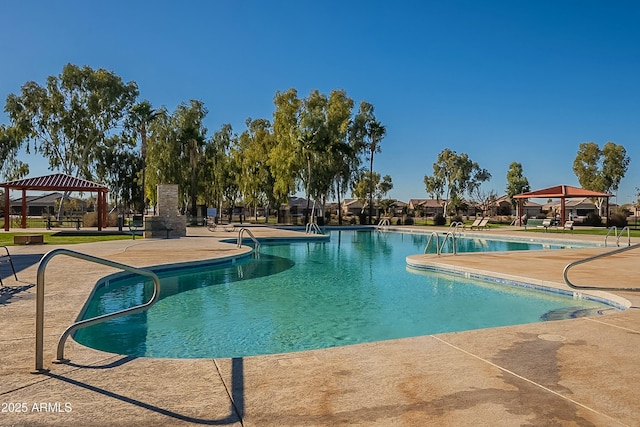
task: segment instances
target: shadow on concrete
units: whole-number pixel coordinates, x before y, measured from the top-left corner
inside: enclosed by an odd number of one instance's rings
[[[4,305],[9,303],[11,298],[20,293],[26,291],[31,288],[35,286],[34,284],[26,284],[28,285],[16,286],[0,286],[0,305]]]
[[[39,262],[44,254],[44,252],[40,254],[15,254],[11,255],[11,259],[16,272],[17,273],[39,263]],[[11,264],[7,261],[8,262],[0,261],[0,276],[3,279],[13,276],[13,272],[11,268]],[[5,257],[1,257],[0,260],[1,260]]]
[[[244,413],[244,383],[243,362],[243,358],[234,358],[232,361],[232,380],[230,393],[231,405],[228,416],[221,419],[208,419],[196,418],[173,411],[112,391],[64,376],[48,372],[42,373],[53,379],[61,381],[102,395],[114,399],[178,420],[201,425],[225,425],[237,423],[242,424],[242,417]],[[135,359],[135,357],[127,356],[104,365],[89,366],[67,363],[65,365],[86,369],[107,369],[121,366]]]

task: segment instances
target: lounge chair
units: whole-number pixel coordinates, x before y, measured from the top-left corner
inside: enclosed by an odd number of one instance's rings
[[[477,217],[474,222],[470,225],[471,230],[472,229],[479,226],[479,225],[483,218],[481,217]],[[463,225],[463,230],[467,229],[468,226],[467,225]]]
[[[227,232],[231,232],[236,231],[236,227],[241,227],[242,225],[243,224],[232,223],[228,223],[230,224],[226,224],[222,225],[223,229]]]
[[[562,228],[563,232],[566,230],[571,230],[573,234],[574,225],[574,221],[570,220],[569,220],[565,222]]]
[[[551,225],[552,221],[551,219],[544,219],[541,225],[536,227],[539,228],[544,228],[546,232]]]
[[[472,226],[471,229],[475,229],[474,228],[477,230],[484,229],[488,228],[487,223],[488,225],[489,218],[483,218],[477,226]]]

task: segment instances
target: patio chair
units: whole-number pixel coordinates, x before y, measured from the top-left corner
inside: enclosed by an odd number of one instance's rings
[[[0,248],[3,248],[6,253],[7,254],[0,253],[0,264],[5,263],[10,264],[15,280],[18,281],[18,280],[13,262],[11,256],[7,247],[5,246],[0,246]],[[4,286],[3,282],[2,281],[2,277],[0,274],[0,286]]]
[[[572,234],[573,233],[574,227],[574,221],[570,220],[569,220],[565,222],[562,228],[563,232],[566,230],[571,230]]]
[[[537,228],[544,228],[546,233],[546,231],[547,231],[550,226],[551,228],[552,220],[548,218],[543,220],[542,225],[537,226]]]
[[[487,223],[488,225],[489,218],[483,218],[477,226],[472,226],[471,229],[475,229],[474,228],[477,230],[483,229],[487,229],[488,228]]]
[[[469,226],[467,225],[463,225],[463,230],[466,230],[468,226],[471,229],[478,227],[483,218],[481,217],[476,217],[476,218],[473,223]]]

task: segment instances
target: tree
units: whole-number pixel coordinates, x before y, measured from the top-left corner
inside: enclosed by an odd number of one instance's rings
[[[155,112],[154,118],[148,125],[149,134],[147,139],[147,170],[148,186],[152,188],[159,184],[178,184],[180,191],[180,203],[182,212],[186,212],[189,205],[192,216],[196,214],[198,197],[203,194],[201,186],[204,170],[204,158],[202,154],[206,139],[207,130],[203,125],[203,120],[207,113],[203,103],[197,100],[191,100],[188,104],[182,102],[171,115],[164,107]],[[155,203],[155,195],[152,191],[149,195],[151,203]]]
[[[521,164],[517,162],[512,162],[509,166],[506,177],[507,183],[506,192],[514,210],[516,210],[518,205],[518,200],[513,197],[515,195],[530,191],[529,183],[527,178],[523,176],[523,169]],[[520,217],[521,213],[517,211],[517,216]]]
[[[381,178],[380,174],[375,172],[371,173],[367,171],[361,170],[358,178],[355,182],[352,190],[353,194],[362,205],[361,214],[364,214],[366,206],[371,213],[373,208],[368,204],[372,202],[372,198],[376,199],[379,205],[382,199],[393,187],[392,179],[388,174]],[[368,221],[371,222],[371,216]]]
[[[132,150],[127,150],[108,148],[103,152],[102,157],[105,160],[99,164],[97,170],[98,177],[106,182],[116,200],[120,212],[133,206],[139,211],[141,204],[141,200],[142,188],[136,184],[136,177],[142,166],[142,159]]]
[[[132,130],[135,136],[139,136],[141,141],[140,149],[141,187],[142,188],[141,195],[142,199],[141,204],[143,211],[147,206],[146,187],[147,136],[148,125],[156,118],[158,114],[152,107],[150,102],[144,99],[143,101],[133,106],[129,113],[127,127]]]
[[[329,142],[327,126],[327,112],[328,100],[326,96],[315,89],[302,102],[299,114],[300,120],[299,124],[300,130],[298,139],[300,152],[305,161],[305,165],[299,178],[304,185],[306,194],[307,206],[305,212],[305,222],[309,222],[310,204],[310,198],[317,200],[322,194],[326,194],[331,184],[331,180],[321,179],[327,175],[320,172],[325,168],[319,159],[327,150]]]
[[[5,110],[22,141],[27,143],[27,150],[32,149],[48,158],[50,168],[71,175],[90,179],[97,163],[101,161],[100,155],[109,141],[123,141],[119,139],[109,139],[110,135],[116,131],[138,95],[137,85],[133,82],[125,83],[115,73],[102,69],[94,70],[87,66],[81,68],[68,63],[59,76],[49,76],[44,87],[31,80],[22,86],[20,95],[10,94],[7,98]]]
[[[386,134],[386,128],[376,118],[374,114],[374,106],[365,101],[361,101],[359,110],[354,119],[351,134],[357,151],[364,153],[365,158],[369,161],[369,172],[370,176],[368,181],[371,186],[369,189],[369,223],[371,223],[373,212],[373,195],[374,189],[373,166],[375,153],[381,152],[380,143]]]
[[[267,163],[273,175],[274,181],[273,192],[274,198],[278,206],[287,203],[289,195],[293,194],[297,188],[297,182],[302,166],[299,140],[300,136],[299,118],[302,101],[297,96],[297,91],[292,88],[285,92],[276,92],[274,103],[276,108],[274,112],[273,129],[274,145],[270,151]]]
[[[491,178],[491,174],[485,169],[480,168],[478,164],[474,162],[464,153],[459,155],[454,151],[447,148],[441,151],[438,156],[437,160],[433,165],[433,175],[424,177],[425,186],[428,193],[439,200],[444,195],[445,204],[444,207],[445,214],[449,212],[451,204],[456,209],[458,208],[461,198],[465,193],[472,194],[483,182],[487,181]]]
[[[174,115],[175,126],[178,143],[181,149],[181,155],[179,159],[181,163],[182,175],[180,185],[182,183],[184,198],[189,200],[191,207],[190,211],[193,218],[197,216],[197,203],[201,182],[198,178],[202,171],[201,163],[203,147],[205,143],[207,129],[203,126],[203,121],[208,112],[201,101],[195,100],[191,100],[188,105],[183,103],[178,106]]]
[[[273,141],[270,122],[265,119],[257,119],[253,120],[249,118],[246,122],[247,129],[241,134],[238,142],[240,157],[240,173],[238,177],[242,196],[246,204],[254,204],[257,217],[257,208],[260,203],[266,208],[265,221],[268,221],[269,214],[268,209],[273,204],[273,179],[267,162],[269,150]]]
[[[204,201],[209,206],[217,206],[219,215],[222,215],[222,210],[225,194],[229,194],[227,187],[234,185],[236,181],[231,172],[231,159],[232,155],[231,150],[236,143],[236,138],[230,124],[223,124],[219,130],[215,132],[212,139],[206,143],[204,150],[205,165],[204,174],[204,179],[208,184],[204,190]]]
[[[22,144],[21,142],[23,138],[18,135],[16,135],[17,129],[13,127],[8,127],[4,125],[0,125],[0,178],[4,181],[9,181],[22,178],[29,173],[29,165],[18,160],[17,155]]]
[[[172,116],[165,107],[158,109],[155,119],[149,125],[149,133],[147,143],[147,158],[146,187],[155,188],[159,184],[180,184],[182,175],[180,162],[176,161],[181,157],[181,148],[178,142],[177,131],[174,125]],[[156,191],[149,192],[150,204],[155,206],[157,197]]]
[[[354,103],[352,99],[347,96],[345,90],[333,90],[329,97],[327,116],[328,148],[323,157],[322,163],[326,172],[332,181],[330,191],[337,199],[337,205],[341,206],[341,196],[345,195],[358,166],[356,151],[349,143],[349,128],[351,124],[351,116]],[[342,226],[342,209],[338,208],[338,223]]]
[[[573,164],[573,170],[576,175],[581,186],[586,189],[599,192],[614,193],[618,190],[619,183],[625,175],[629,165],[630,159],[626,154],[625,148],[612,142],[607,142],[601,150],[595,142],[580,143],[579,149]],[[602,214],[602,209],[603,199],[599,198],[595,202],[600,214]]]

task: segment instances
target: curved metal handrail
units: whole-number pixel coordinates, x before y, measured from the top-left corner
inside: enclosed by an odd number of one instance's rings
[[[311,234],[312,230],[314,234],[323,234],[317,223],[313,222],[309,222],[311,223],[307,223],[305,227],[305,233],[307,234]]]
[[[640,288],[605,287],[589,286],[579,286],[572,283],[568,278],[568,273],[569,269],[577,265],[589,262],[597,259],[606,257],[634,249],[640,248],[640,244],[633,244],[635,245],[620,248],[612,250],[612,251],[596,255],[572,262],[567,265],[563,270],[563,277],[565,284],[574,289],[591,290],[623,291],[640,292]]]
[[[627,226],[625,226],[620,232],[620,233],[616,239],[616,244],[619,248],[620,244],[620,239],[623,235],[625,230],[627,231],[627,236],[628,242],[627,246],[631,246],[630,232],[630,228]]]
[[[442,254],[442,250],[450,236],[452,240],[453,251],[453,254],[456,255],[457,253],[457,248],[455,232],[453,232],[449,231],[445,236],[443,241],[440,247],[439,254]]]
[[[152,296],[148,302],[137,306],[92,318],[76,322],[65,330],[62,334],[59,340],[57,350],[57,360],[53,363],[63,363],[67,361],[64,357],[64,345],[69,335],[77,329],[85,327],[114,318],[146,310],[156,302],[160,293],[160,281],[156,274],[148,270],[138,268],[74,251],[66,249],[54,249],[43,256],[39,264],[37,271],[36,300],[36,318],[35,373],[47,372],[43,367],[44,325],[44,299],[45,271],[48,263],[55,255],[64,255],[96,263],[149,277],[154,281],[154,291]]]
[[[391,225],[390,223],[390,219],[388,218],[382,218],[379,222],[377,226],[377,230],[379,231],[383,231]]]
[[[436,246],[436,251],[437,255],[440,255],[440,250],[439,237],[438,233],[434,231],[434,232],[431,233],[429,237],[423,253],[426,255],[433,237],[435,236],[436,240],[435,242]]]
[[[259,241],[256,239],[252,232],[248,228],[244,227],[241,227],[238,233],[237,246],[239,249],[242,245],[243,237],[244,232],[246,231],[249,236],[256,246],[255,247],[256,252],[259,251],[260,245]]]
[[[617,227],[615,226],[611,226],[605,236],[604,241],[604,246],[607,247],[607,240],[612,231],[614,232],[614,236],[616,237],[616,240],[618,240]]]

